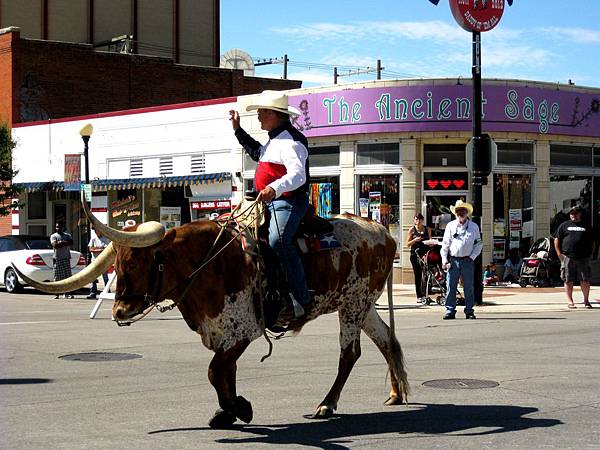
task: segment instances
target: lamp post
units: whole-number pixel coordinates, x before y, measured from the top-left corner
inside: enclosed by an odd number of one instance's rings
[[[80,134],[84,143],[84,160],[85,180],[85,184],[88,185],[89,183],[89,156],[88,152],[89,146],[88,147],[89,141],[93,132],[93,126],[89,123],[81,127]],[[89,250],[87,244],[90,238],[90,224],[86,217],[86,240],[85,245],[86,263],[89,263]]]

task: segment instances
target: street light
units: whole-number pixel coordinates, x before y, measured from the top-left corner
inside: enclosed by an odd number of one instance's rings
[[[88,147],[89,141],[93,132],[93,126],[89,123],[80,128],[80,134],[84,143],[85,180],[85,184],[88,185],[89,183],[89,162]],[[90,222],[86,219],[86,240],[85,244],[86,263],[90,262],[89,261],[89,250],[87,244],[90,238]]]

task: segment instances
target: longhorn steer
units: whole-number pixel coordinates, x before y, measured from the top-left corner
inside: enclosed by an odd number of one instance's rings
[[[296,326],[297,331],[307,322],[321,315],[338,311],[340,326],[340,355],[337,376],[331,388],[316,410],[314,417],[329,418],[335,410],[343,387],[361,352],[360,343],[361,329],[373,340],[387,361],[391,380],[391,393],[385,405],[401,404],[406,398],[408,386],[401,347],[393,333],[377,313],[374,304],[381,294],[391,269],[396,249],[396,242],[380,224],[351,215],[341,215],[332,220],[335,235],[342,244],[340,248],[309,254],[305,261],[309,285],[315,292],[315,299],[304,320]],[[208,378],[216,391],[220,408],[209,423],[213,428],[229,427],[237,418],[247,423],[252,420],[252,405],[236,392],[236,365],[238,359],[250,343],[263,334],[259,307],[262,278],[258,273],[255,262],[243,249],[239,241],[235,239],[202,269],[185,295],[177,305],[187,325],[201,336],[203,344],[215,353],[208,370]],[[166,298],[179,299],[189,283],[188,276],[202,264],[210,250],[212,255],[232,239],[231,231],[226,230],[212,249],[221,227],[213,221],[198,221],[172,229],[161,239],[156,233],[156,223],[143,223],[135,234],[113,230],[90,217],[96,227],[114,242],[103,252],[96,267],[91,266],[70,279],[52,283],[31,283],[36,288],[50,292],[72,288],[88,283],[114,259],[117,278],[113,316],[117,321],[127,321],[139,315],[149,306]],[[147,230],[156,234],[151,238],[136,238]],[[75,278],[77,286],[69,284]]]

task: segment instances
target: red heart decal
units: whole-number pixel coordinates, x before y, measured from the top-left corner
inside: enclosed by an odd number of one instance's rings
[[[459,189],[464,186],[465,182],[464,180],[454,180],[453,183],[456,188]]]
[[[440,183],[444,189],[447,189],[452,183],[452,181],[450,180],[441,180]]]
[[[435,189],[439,182],[436,180],[427,180],[427,184],[430,189]]]

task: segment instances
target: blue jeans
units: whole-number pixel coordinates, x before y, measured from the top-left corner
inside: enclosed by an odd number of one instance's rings
[[[287,277],[289,289],[299,304],[306,305],[310,302],[305,274],[302,262],[298,253],[292,242],[300,223],[309,206],[308,197],[301,194],[296,196],[287,198],[283,197],[272,201],[269,207],[271,215],[269,226],[269,243],[277,255],[280,263]]]
[[[97,279],[92,282],[91,290],[90,288],[90,294],[98,294],[99,292],[97,286],[98,281]],[[106,272],[101,274],[105,285],[108,284],[108,280],[109,278],[107,273]]]
[[[465,303],[464,314],[472,314],[474,310],[474,262],[471,258],[464,259],[450,258],[449,257],[450,267],[447,274],[447,293],[445,302],[445,306],[448,313],[455,313],[456,307],[456,295],[459,278],[462,274]]]

